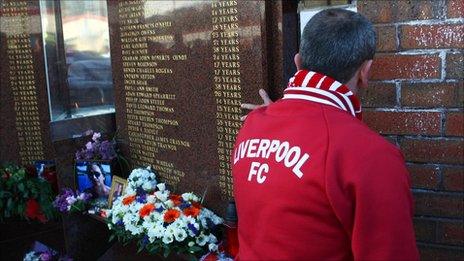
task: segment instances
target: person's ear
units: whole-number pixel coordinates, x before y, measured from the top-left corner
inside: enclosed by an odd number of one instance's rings
[[[361,66],[359,70],[358,77],[358,81],[357,86],[360,88],[367,88],[368,84],[369,76],[370,71],[373,60],[366,60]]]
[[[302,66],[301,67],[302,63],[302,59],[300,54],[298,53],[294,56],[294,60],[297,70],[301,70]]]

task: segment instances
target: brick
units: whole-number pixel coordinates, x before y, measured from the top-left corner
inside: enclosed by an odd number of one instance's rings
[[[396,85],[392,83],[370,82],[368,88],[364,88],[360,89],[359,95],[362,102],[363,108],[382,107],[393,107],[397,104],[396,99]]]
[[[464,139],[445,139],[441,138],[433,139],[407,138],[403,138],[400,142],[400,146],[407,161],[413,162],[430,163],[464,164]]]
[[[384,138],[393,145],[399,148],[397,141],[398,137],[396,136],[383,136],[383,138]]]
[[[405,107],[436,108],[437,107],[458,108],[463,106],[464,95],[462,82],[457,83],[420,83],[402,84],[401,91],[401,105]]]
[[[399,112],[387,111],[389,112],[381,111],[364,111],[363,116],[365,123],[373,129],[382,134],[409,134],[432,135],[438,135],[441,131],[441,112]]]
[[[436,240],[436,222],[432,220],[418,218],[414,218],[414,227],[416,236],[416,240],[422,241],[425,242],[435,242]]]
[[[382,0],[378,1],[368,0],[361,0],[357,3],[358,12],[366,16],[371,21],[374,23],[389,23],[402,21],[432,19],[437,19],[442,17],[441,11],[443,9],[441,1],[416,1],[404,0],[390,1]]]
[[[463,35],[464,28],[464,24],[455,24],[451,25],[425,25],[415,26],[409,25],[401,26],[399,35],[400,43],[400,47],[403,49],[426,49],[433,48],[431,49],[440,48],[464,48],[464,33]]]
[[[461,196],[450,195],[442,193],[438,193],[430,192],[432,193],[422,192],[415,192],[414,195],[415,215],[420,216],[449,217],[447,218],[461,218],[464,210],[464,204],[463,197]]]
[[[464,17],[464,1],[460,0],[448,0],[447,7],[447,17],[450,18],[460,18]]]
[[[463,165],[458,167],[446,167],[442,170],[443,180],[443,186],[444,190],[451,191],[455,191],[464,192],[464,169]]]
[[[375,57],[371,73],[371,80],[378,80],[401,79],[426,79],[441,78],[441,58],[437,55],[402,55],[380,54]]]
[[[446,113],[445,130],[445,134],[448,136],[459,136],[464,137],[464,111],[459,111],[461,112],[452,112]]]
[[[457,79],[462,80],[464,77],[464,54],[462,53],[457,53],[453,54],[449,53],[448,55],[447,53],[446,64],[446,78],[449,79]]]
[[[463,249],[459,247],[442,245],[430,244],[422,243],[418,242],[418,247],[420,255],[420,260],[427,261],[431,260],[450,261],[455,261],[462,260],[463,254]]]
[[[437,189],[439,185],[440,181],[440,174],[438,168],[434,166],[414,164],[408,164],[407,167],[410,173],[412,182],[412,187],[414,188],[433,189]]]
[[[397,50],[397,46],[396,27],[394,26],[375,26],[375,29],[377,37],[377,52],[384,52],[395,51]]]
[[[457,221],[453,222],[454,221],[442,222],[438,222],[438,231],[442,232],[438,234],[438,242],[441,243],[453,245],[463,246],[464,242],[464,224],[462,220],[461,221]]]

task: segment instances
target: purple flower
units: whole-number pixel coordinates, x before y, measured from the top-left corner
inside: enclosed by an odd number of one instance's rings
[[[185,202],[181,204],[180,203],[179,208],[182,210],[191,206],[191,204],[187,202]]]
[[[146,192],[143,188],[139,187],[136,189],[136,195],[140,196],[142,195],[146,195]],[[134,181],[136,181],[135,178]]]
[[[85,203],[90,199],[91,195],[87,193],[82,193],[80,194],[68,188],[62,189],[62,192],[57,196],[53,202],[53,206],[61,212],[66,213],[68,212],[72,205],[77,204],[82,201]]]
[[[147,202],[146,198],[146,194],[142,194],[142,195],[136,197],[136,201],[140,203],[145,203]]]
[[[93,145],[92,142],[88,141],[90,142],[86,143],[86,145],[85,145],[87,150],[92,150],[93,149]]]
[[[43,252],[45,253],[41,253],[39,257],[41,261],[50,261],[52,258],[52,254],[48,252]]]
[[[189,229],[196,235],[198,233],[198,229],[196,229],[194,225],[190,223],[187,225],[188,229]]]
[[[92,137],[92,140],[95,141],[96,141],[101,138],[101,133],[95,132]]]
[[[143,246],[145,246],[149,243],[149,239],[147,235],[145,235],[142,240],[142,242],[141,242]]]
[[[111,160],[116,157],[116,153],[115,148],[116,144],[114,141],[110,141],[106,140],[100,143],[101,133],[93,133],[92,140],[86,143],[84,148],[77,152],[76,153],[76,160],[94,160],[98,159],[107,160]]]
[[[115,158],[116,154],[114,148],[114,144],[111,142],[106,140],[100,143],[99,152],[103,160],[110,160],[114,158]]]
[[[92,195],[89,193],[80,193],[77,198],[79,200],[83,200],[81,201],[87,202],[90,198],[91,200]]]

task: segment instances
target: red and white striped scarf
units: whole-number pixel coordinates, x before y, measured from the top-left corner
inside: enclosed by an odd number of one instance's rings
[[[346,111],[360,120],[362,120],[361,104],[359,100],[350,90],[347,86],[329,77],[319,73],[303,70],[299,70],[289,81],[288,87],[284,91],[284,95],[283,99],[300,99],[332,106]]]

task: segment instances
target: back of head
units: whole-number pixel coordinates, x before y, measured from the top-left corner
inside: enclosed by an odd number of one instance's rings
[[[301,40],[300,53],[302,60],[302,69],[310,70],[324,74],[340,82],[345,83],[349,81],[364,61],[373,59],[375,53],[376,41],[375,33],[372,25],[363,15],[347,10],[335,8],[321,11],[311,18],[304,29]]]

